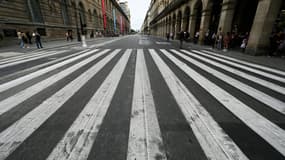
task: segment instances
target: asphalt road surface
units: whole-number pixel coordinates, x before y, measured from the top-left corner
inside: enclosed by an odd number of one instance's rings
[[[254,63],[229,57],[208,50],[188,48],[185,44],[184,49],[177,48],[179,44],[148,36],[135,35],[117,38],[113,40],[95,44],[89,44],[89,48],[83,48],[76,46],[65,46],[33,51],[24,54],[6,53],[0,53],[4,58],[0,59],[0,160],[66,160],[182,160],[285,160],[285,71]]]

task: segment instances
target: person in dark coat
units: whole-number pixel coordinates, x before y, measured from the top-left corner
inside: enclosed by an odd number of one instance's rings
[[[184,48],[183,47],[183,43],[185,36],[184,30],[183,32],[182,30],[179,34],[180,45],[180,49]]]
[[[39,33],[37,32],[33,33],[33,36],[35,36],[35,42],[38,49],[43,48],[42,45],[41,41],[41,37]]]

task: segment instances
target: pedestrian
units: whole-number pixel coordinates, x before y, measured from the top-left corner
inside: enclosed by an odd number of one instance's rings
[[[200,34],[198,30],[195,34],[194,39],[194,44],[197,44],[199,39],[199,34]]]
[[[231,37],[229,32],[226,32],[228,33],[224,36],[223,40],[224,44],[224,50],[222,51],[227,51],[229,48],[229,46],[231,39],[230,40]]]
[[[211,37],[211,41],[212,49],[216,48],[216,33],[214,31]]]
[[[28,44],[28,39],[27,35],[23,32],[21,32],[21,37],[23,41],[23,45],[24,43],[23,48],[30,48]]]
[[[174,40],[174,36],[172,32],[170,33],[170,37],[173,41]]]
[[[41,41],[41,37],[39,33],[38,32],[34,32],[33,34],[35,37],[35,42],[38,49],[43,48],[42,45]]]
[[[184,31],[181,31],[179,35],[180,45],[180,49],[184,48],[183,47],[183,41],[185,37],[184,36],[185,32],[184,34]]]
[[[240,47],[242,50],[242,52],[246,52],[245,51],[247,44],[247,40],[248,39],[244,38]]]
[[[171,33],[166,33],[167,42],[168,40],[169,42],[170,34]]]
[[[69,33],[67,32],[65,33],[66,41],[69,41],[70,39]]]
[[[17,35],[19,40],[20,48],[24,48],[24,42],[22,38],[22,33],[21,32],[17,32]]]
[[[31,37],[30,32],[26,32],[25,34],[26,34],[28,42],[28,44],[32,44],[32,35]]]

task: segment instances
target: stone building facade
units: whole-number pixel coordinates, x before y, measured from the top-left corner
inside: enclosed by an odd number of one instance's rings
[[[123,34],[127,34],[130,29],[130,21],[119,5],[116,0],[0,0],[0,43],[10,42],[16,39],[16,32],[30,32],[37,31],[46,39],[61,39],[65,37],[65,33],[69,32],[73,37],[75,39],[84,33],[87,37],[99,35],[99,33],[106,35]]]
[[[164,36],[168,33],[174,33],[175,36],[181,31],[188,31],[190,34],[190,39],[193,39],[195,34],[199,32],[199,42],[200,44],[204,43],[206,33],[211,32],[220,32],[225,33],[234,31],[238,32],[249,33],[249,37],[246,52],[254,55],[265,54],[269,48],[271,31],[285,28],[284,23],[285,0],[152,0],[149,10],[146,16],[148,21],[143,24],[142,28],[145,32],[149,32],[154,35],[160,36]],[[284,15],[282,19],[280,23],[280,16]],[[284,25],[279,25],[281,23]]]

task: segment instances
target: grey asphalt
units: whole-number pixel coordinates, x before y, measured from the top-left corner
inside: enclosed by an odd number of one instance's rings
[[[220,103],[217,99],[184,72],[159,50],[164,48],[177,58],[206,78],[235,97],[280,128],[285,130],[285,116],[264,103],[262,99],[256,99],[191,63],[173,53],[170,49],[179,50],[179,41],[167,41],[162,38],[144,35],[131,35],[114,42],[98,47],[99,51],[110,49],[108,53],[89,63],[38,93],[22,102],[4,114],[0,114],[0,134],[23,117],[76,78],[103,59],[115,49],[122,49],[118,54],[80,89],[39,127],[12,152],[6,159],[11,160],[45,160],[65,134],[71,125],[101,85],[127,49],[132,49],[132,52],[109,107],[101,125],[87,160],[126,160],[128,152],[128,146],[134,83],[137,49],[143,49],[145,55],[147,68],[150,79],[150,83],[153,96],[163,143],[161,150],[165,151],[168,160],[208,160],[207,156],[190,126],[168,86],[150,54],[148,49],[154,49],[167,65],[197,99],[229,137],[233,140],[245,155],[252,160],[284,160],[285,157],[260,136]],[[39,51],[35,48],[27,49],[20,49],[7,48],[0,50],[0,58],[2,53],[22,50],[27,55],[41,51],[45,52],[65,50],[67,52],[2,68],[0,63],[0,87],[6,83],[63,61],[51,63],[57,59],[76,54],[81,51],[91,51],[97,48],[83,48],[78,42],[70,43],[62,41],[48,43],[45,48]],[[183,48],[187,50],[195,49],[200,51],[205,50],[216,52],[216,54],[228,56],[237,59],[285,71],[285,60],[281,58],[262,56],[251,56],[235,51],[224,52],[210,49],[210,46],[201,46],[188,43],[184,43]],[[0,102],[15,95],[23,90],[56,74],[98,53],[94,51],[92,55],[80,59],[16,86],[0,93]],[[285,103],[285,95],[275,91],[269,88],[243,78],[196,58],[192,55],[184,54],[212,68],[236,79]],[[285,88],[285,83],[244,70],[235,68],[243,72],[271,82]],[[87,41],[89,46],[107,42],[114,38],[102,38]],[[44,67],[36,67],[42,64],[52,62]],[[284,79],[285,76],[274,74]],[[0,154],[2,145],[0,140]]]

